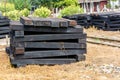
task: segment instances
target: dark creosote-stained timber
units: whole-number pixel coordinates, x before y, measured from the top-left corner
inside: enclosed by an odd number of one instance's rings
[[[10,30],[9,25],[10,20],[6,17],[0,15],[0,38],[5,38],[7,34],[8,35],[10,31],[9,28]]]
[[[22,37],[16,38],[16,36],[12,39],[16,42],[23,41],[42,41],[46,40],[44,41],[53,40],[59,40],[72,39],[85,38],[86,36],[86,34],[47,34],[43,35],[28,35],[21,38]]]
[[[72,20],[63,19],[53,18],[55,19],[47,18],[35,18],[25,17],[21,17],[20,19],[21,20],[19,21],[25,25],[35,26],[39,26],[40,28],[40,26],[49,27],[64,27],[73,26],[77,25],[76,21]]]
[[[53,57],[57,57],[64,56],[77,55],[85,53],[85,49],[81,49],[79,50],[54,50],[46,51],[48,50],[44,51],[27,51],[23,54],[25,55],[21,55],[17,56],[19,55],[15,56],[16,57],[20,59],[25,58],[35,58],[40,57],[38,58],[50,57],[48,58]]]
[[[86,48],[86,44],[82,43],[84,44],[80,43],[82,44],[77,43],[65,42],[58,42],[60,43],[56,42],[19,42],[14,44],[15,47],[19,47],[32,48],[48,48],[52,49],[63,48],[71,49],[74,48],[72,49],[76,48],[74,49]]]
[[[51,18],[39,18],[25,17],[21,17],[20,21],[12,21],[10,24],[10,46],[6,48],[6,51],[8,54],[9,55],[11,64],[18,67],[20,66],[24,66],[28,64],[46,64],[50,65],[57,64],[66,64],[74,62],[79,61],[85,60],[86,46],[86,35],[83,31],[83,28],[79,25],[77,25],[76,21],[72,20],[65,19]]]
[[[113,30],[111,31],[116,30],[120,30],[120,12],[101,12],[103,13],[98,13],[84,14],[79,14],[68,16],[64,16],[62,17],[68,19],[72,20],[76,20],[79,26],[80,25],[86,27],[84,28],[89,28],[90,26],[94,26],[98,29],[107,30]]]

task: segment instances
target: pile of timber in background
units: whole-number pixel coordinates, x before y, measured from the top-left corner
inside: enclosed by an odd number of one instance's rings
[[[92,19],[91,18],[92,25],[96,27],[98,29],[103,29],[104,30],[106,26],[106,21],[107,23],[108,19],[107,15],[100,14],[96,13],[98,14],[92,14],[90,15]]]
[[[98,29],[107,30],[120,30],[120,12],[106,12],[102,13],[96,13],[86,14],[88,15],[84,14],[86,15],[80,14],[75,15],[67,16],[62,17],[65,18],[72,20],[76,20],[78,23],[78,25],[80,25],[86,28],[89,28],[90,26],[94,26]],[[84,16],[85,17],[80,17],[80,16]],[[82,22],[79,21],[82,20]],[[85,18],[86,16],[86,20]],[[73,18],[74,17],[76,18]]]
[[[63,18],[64,18],[77,21],[77,24],[85,27],[86,28],[87,28],[92,25],[91,22],[91,18],[89,14],[78,14],[74,15],[68,16],[63,16]]]
[[[113,13],[115,14],[108,15],[108,20],[109,18],[108,22],[109,21],[107,24],[107,29],[110,30],[114,30],[112,29],[116,30],[120,30],[120,13]]]
[[[0,39],[3,38],[7,37],[5,36],[8,35],[10,30],[9,29],[9,24],[10,20],[6,17],[0,15]]]
[[[96,26],[98,29],[109,30],[120,30],[120,13],[116,12],[107,12],[103,13],[99,13],[93,14],[90,15],[92,19],[91,18],[92,24],[92,25]]]
[[[76,21],[72,20],[63,19],[49,18],[35,18],[25,17],[21,17],[20,22],[18,21],[14,22],[16,21],[10,23],[10,47],[5,49],[9,55],[10,59],[12,65],[19,66],[30,64],[46,64],[50,65],[59,64],[66,64],[74,62],[79,61],[85,60],[86,46],[86,35],[83,31],[83,27],[82,29],[79,25],[77,25]]]

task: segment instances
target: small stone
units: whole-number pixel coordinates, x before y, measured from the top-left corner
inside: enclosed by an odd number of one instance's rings
[[[97,80],[107,80],[109,79],[105,76],[101,76],[97,77]]]
[[[90,79],[90,76],[84,75],[82,76],[81,77],[81,78]]]
[[[102,65],[104,66],[100,66],[101,72],[105,73],[109,73],[108,74],[113,72],[114,66],[112,65]]]

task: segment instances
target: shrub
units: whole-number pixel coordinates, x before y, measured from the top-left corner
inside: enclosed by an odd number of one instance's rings
[[[46,17],[50,16],[51,12],[48,8],[44,7],[40,7],[42,8],[37,8],[33,14],[34,16],[46,18]]]
[[[69,6],[65,8],[62,10],[61,9],[60,15],[63,16],[76,14],[83,13],[84,12],[83,9],[78,6],[72,5],[70,6]]]
[[[0,11],[5,12],[11,11],[15,10],[15,8],[14,4],[8,3],[6,3],[6,7],[5,8],[5,3],[1,2],[3,3],[0,3]]]
[[[28,16],[29,14],[29,10],[27,9],[26,9],[19,11],[20,10],[16,10],[4,13],[4,15],[8,17],[9,19],[14,20],[19,20],[21,16]]]
[[[28,16],[30,12],[26,7],[25,9],[21,10],[19,14],[21,15],[19,16]]]
[[[12,20],[18,20],[19,18],[19,11],[17,10],[13,10],[15,11],[12,11],[4,13],[5,17],[6,16]]]

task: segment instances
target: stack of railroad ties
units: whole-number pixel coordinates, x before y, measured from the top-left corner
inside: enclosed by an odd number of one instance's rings
[[[24,66],[28,64],[37,64],[41,65],[45,64],[49,65],[60,64],[66,64],[75,62],[85,60],[86,46],[86,35],[83,31],[83,27],[82,29],[78,24],[77,26],[77,22],[73,20],[64,19],[50,18],[38,18],[26,17],[22,17],[21,16],[20,21],[14,21],[10,23],[10,47],[6,48],[7,53],[8,53],[10,58],[11,64],[18,67],[20,66]]]
[[[91,18],[89,14],[74,14],[76,15],[64,16],[62,17],[64,18],[77,21],[77,24],[85,27],[86,28],[87,28],[92,25],[91,20]]]
[[[0,14],[0,39],[3,38],[7,37],[5,36],[8,35],[10,30],[9,29],[9,24],[10,20],[6,17],[5,17]]]
[[[120,30],[120,12],[107,12],[103,13],[98,13],[100,14],[97,13],[89,15],[93,18],[92,19],[91,22],[92,20],[92,25],[96,26],[98,29],[109,30]]]
[[[120,30],[120,12],[105,12],[101,13],[97,13],[85,14],[79,14],[68,16],[63,16],[63,18],[74,20],[76,20],[79,26],[80,25],[86,27],[84,28],[89,28],[90,26],[94,26],[98,29],[107,30]]]

